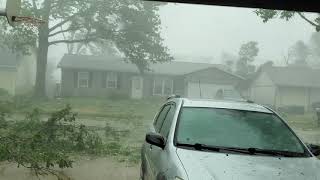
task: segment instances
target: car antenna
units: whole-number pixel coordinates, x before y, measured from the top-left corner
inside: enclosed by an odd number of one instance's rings
[[[202,99],[202,96],[201,83],[199,79],[199,87],[200,99]]]

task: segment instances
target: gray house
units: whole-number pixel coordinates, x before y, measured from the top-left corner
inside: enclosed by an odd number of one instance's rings
[[[135,65],[125,62],[119,57],[108,56],[101,57],[97,56],[75,55],[68,54],[64,56],[58,66],[61,70],[62,74],[61,79],[61,96],[111,96],[115,93],[121,93],[132,98],[140,98],[154,96],[167,96],[173,94],[177,94],[188,97],[199,98],[213,98],[220,88],[226,93],[234,93],[236,84],[243,80],[242,78],[233,74],[223,70],[224,66],[211,64],[184,62],[174,61],[166,63],[151,65],[150,70],[141,75]]]
[[[272,66],[261,69],[251,84],[248,93],[249,98],[257,102],[263,104],[270,105],[277,109],[283,107],[296,106],[300,106],[307,110],[311,108],[312,104],[316,102],[320,102],[320,70],[307,67],[279,67]]]

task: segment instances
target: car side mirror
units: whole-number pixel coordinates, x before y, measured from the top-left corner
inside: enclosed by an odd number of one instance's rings
[[[309,144],[307,145],[309,149],[312,153],[313,155],[318,156],[320,155],[320,146],[319,145]]]
[[[165,145],[165,140],[163,136],[159,134],[155,133],[148,133],[146,136],[146,142],[150,144],[161,148],[162,149],[164,149]]]

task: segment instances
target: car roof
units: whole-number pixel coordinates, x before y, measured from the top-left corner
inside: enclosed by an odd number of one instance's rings
[[[236,110],[251,111],[267,113],[273,113],[272,111],[265,107],[257,104],[244,101],[235,101],[221,100],[217,100],[207,99],[209,100],[203,99],[189,99],[183,98],[183,107],[194,107],[213,108],[232,109]]]

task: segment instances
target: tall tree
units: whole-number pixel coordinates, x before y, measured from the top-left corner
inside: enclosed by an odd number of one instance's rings
[[[310,52],[309,48],[302,40],[298,41],[290,48],[290,52],[289,52],[292,62],[293,65],[307,65],[307,59],[310,54]]]
[[[310,50],[313,56],[316,56],[318,60],[320,57],[320,32],[315,32],[311,35],[310,42]]]
[[[312,16],[308,16],[307,14],[302,12],[286,11],[269,10],[263,9],[258,9],[260,10],[256,10],[255,12],[258,16],[262,18],[263,22],[267,22],[272,19],[278,18],[283,19],[288,21],[297,15],[298,16],[306,22],[315,28],[315,29],[318,33],[320,30],[320,14],[316,14],[318,15],[316,17]]]
[[[222,52],[221,56],[221,60],[222,64],[226,65],[228,69],[228,71],[232,72],[234,69],[234,65],[237,60],[237,56],[234,55],[230,53],[226,52]]]
[[[35,96],[40,97],[45,97],[45,83],[47,62],[49,47],[63,43],[66,44],[78,43],[89,44],[93,42],[109,41],[113,42],[122,53],[126,60],[137,65],[138,69],[142,72],[147,69],[150,63],[168,61],[172,59],[168,52],[168,50],[162,43],[163,40],[160,35],[160,18],[157,12],[159,8],[162,4],[133,0],[110,0],[106,1],[102,0],[23,0],[22,7],[24,16],[33,16],[42,19],[45,23],[35,28],[22,25],[15,28],[5,27],[0,31],[4,38],[0,38],[4,44],[14,51],[25,53],[32,47],[37,47],[37,69],[35,91]]]
[[[251,73],[255,71],[255,66],[251,64],[255,59],[259,52],[258,43],[254,41],[250,41],[250,42],[243,44],[240,48],[239,54],[239,58],[236,65],[237,71],[236,73],[244,77],[247,77],[249,73]]]

